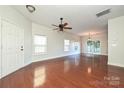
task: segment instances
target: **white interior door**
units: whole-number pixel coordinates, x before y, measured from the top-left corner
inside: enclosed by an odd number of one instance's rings
[[[6,21],[2,20],[2,77],[3,77],[11,73],[20,68],[24,65],[24,49],[23,51],[24,47],[24,31],[15,25]]]

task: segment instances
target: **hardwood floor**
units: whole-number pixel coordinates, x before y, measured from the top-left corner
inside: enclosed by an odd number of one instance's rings
[[[55,59],[49,60],[46,61],[33,63],[5,77],[0,80],[0,87],[5,88],[9,88],[7,87],[14,88],[26,88],[26,87],[30,88],[34,88],[39,87],[44,88],[86,88],[93,87],[91,88],[98,87],[124,87],[124,68],[113,66],[107,65],[107,56],[93,56],[79,55],[76,55],[72,56]]]

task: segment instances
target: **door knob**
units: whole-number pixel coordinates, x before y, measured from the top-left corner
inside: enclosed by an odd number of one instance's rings
[[[20,47],[23,48],[23,46]]]
[[[22,45],[21,47],[21,51],[23,51],[24,50]]]

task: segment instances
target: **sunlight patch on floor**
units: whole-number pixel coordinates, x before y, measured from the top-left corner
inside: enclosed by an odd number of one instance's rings
[[[44,84],[46,79],[46,71],[45,67],[39,67],[35,69],[34,76],[34,87],[38,87]]]

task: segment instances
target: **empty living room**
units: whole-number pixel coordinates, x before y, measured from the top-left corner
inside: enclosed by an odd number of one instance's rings
[[[124,35],[124,5],[38,5],[34,4],[26,5],[20,5],[0,5],[0,88],[124,88]]]

